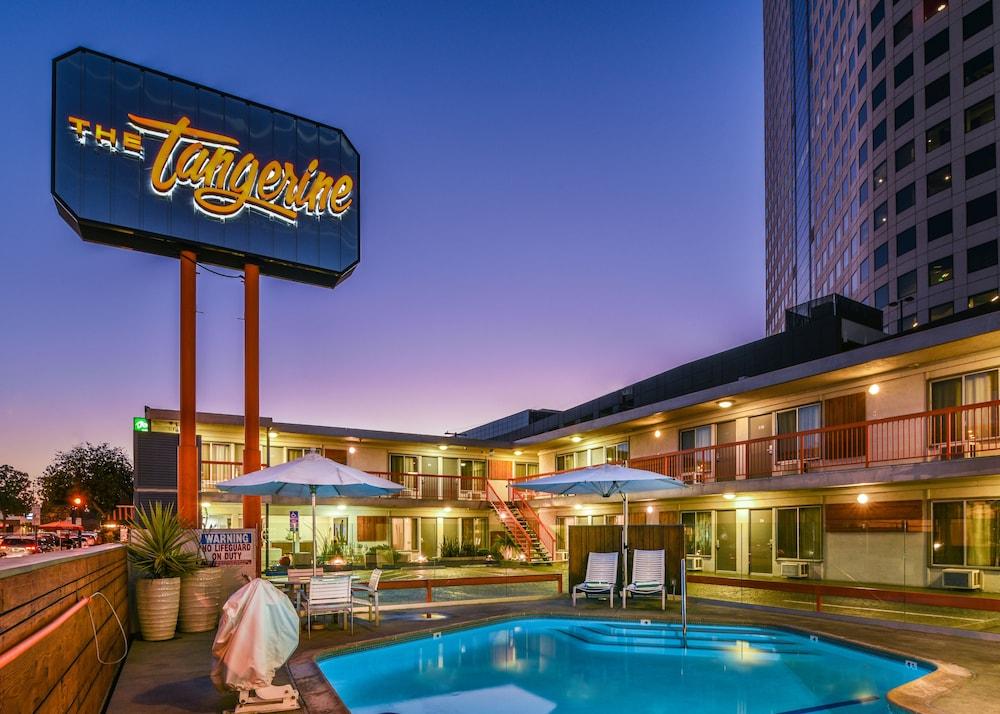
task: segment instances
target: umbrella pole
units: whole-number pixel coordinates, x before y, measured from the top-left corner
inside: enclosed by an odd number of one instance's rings
[[[314,578],[316,575],[316,555],[317,543],[316,520],[316,488],[312,486],[310,487],[311,495],[312,525],[312,536],[313,540],[312,545],[312,574]]]
[[[623,492],[623,540],[623,588],[629,584],[628,578],[628,494]]]

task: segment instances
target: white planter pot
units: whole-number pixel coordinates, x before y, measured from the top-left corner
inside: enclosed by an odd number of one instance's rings
[[[179,628],[181,632],[190,633],[208,631],[214,629],[218,622],[220,612],[223,568],[215,567],[213,568],[202,568],[182,577],[181,582],[179,617]]]
[[[169,640],[174,636],[178,618],[181,578],[163,578],[161,579],[139,579],[136,583],[137,610],[141,633],[144,640],[151,641]]]

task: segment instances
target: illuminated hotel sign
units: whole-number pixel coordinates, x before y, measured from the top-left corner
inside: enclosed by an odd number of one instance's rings
[[[249,261],[259,265],[262,273],[332,287],[347,276],[358,263],[360,246],[359,155],[342,131],[85,49],[79,49],[53,61],[52,192],[60,212],[85,240],[175,257],[183,249],[194,250],[202,261],[239,269]]]

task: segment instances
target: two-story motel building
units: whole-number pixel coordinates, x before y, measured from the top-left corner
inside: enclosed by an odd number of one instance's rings
[[[398,497],[321,503],[318,539],[338,538],[360,551],[387,544],[407,559],[438,557],[445,542],[480,549],[507,527],[536,536],[541,550],[526,549],[525,557],[564,557],[568,525],[620,522],[621,502],[579,497],[546,497],[507,489],[513,479],[616,460],[683,479],[690,487],[631,502],[631,523],[684,523],[689,564],[709,572],[914,586],[940,587],[944,571],[978,571],[984,590],[1000,591],[1000,312],[989,305],[901,335],[884,336],[878,311],[840,298],[828,298],[791,310],[783,333],[672,369],[566,411],[529,411],[450,437],[262,421],[261,451],[272,466],[314,450],[358,468],[388,476],[407,487]],[[208,526],[241,526],[240,499],[219,492],[214,485],[241,472],[242,418],[200,413],[203,515]],[[266,516],[272,548],[307,551],[313,539],[307,519],[301,519],[300,544],[289,531],[289,514],[306,506],[274,499]],[[150,452],[137,442],[137,503],[156,494]],[[176,428],[176,412],[146,408],[153,434],[167,438]]]

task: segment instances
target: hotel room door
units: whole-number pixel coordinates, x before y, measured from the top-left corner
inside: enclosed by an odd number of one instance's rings
[[[738,542],[737,515],[735,510],[716,511],[716,571],[736,572],[738,563]]]
[[[772,509],[752,509],[749,514],[749,568],[751,574],[773,574],[773,536]]]
[[[772,455],[772,440],[765,438],[773,436],[772,414],[766,414],[749,418],[749,440],[764,438],[764,441],[753,441],[747,444],[747,474],[749,478],[771,477],[772,473],[773,456]]]

